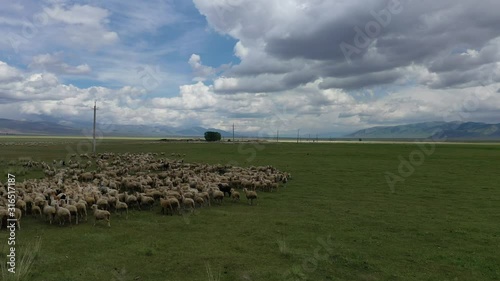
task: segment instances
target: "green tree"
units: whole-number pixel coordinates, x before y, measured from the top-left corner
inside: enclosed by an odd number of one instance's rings
[[[206,141],[211,142],[216,141],[220,141],[221,139],[221,134],[219,132],[207,131],[204,135]]]

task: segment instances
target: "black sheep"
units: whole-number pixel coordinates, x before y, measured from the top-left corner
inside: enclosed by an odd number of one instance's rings
[[[224,193],[225,196],[226,194],[227,193],[230,198],[231,194],[231,186],[230,188],[229,184],[225,183],[219,183],[218,186],[220,191]]]

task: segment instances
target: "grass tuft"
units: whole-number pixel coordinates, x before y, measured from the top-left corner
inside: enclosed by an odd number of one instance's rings
[[[220,281],[221,277],[221,271],[219,271],[217,275],[214,276],[214,275],[211,268],[210,264],[207,262],[205,266],[206,268],[206,270],[208,281]]]
[[[281,239],[277,239],[276,243],[278,244],[279,250],[281,254],[285,256],[289,256],[291,253],[286,241],[285,242],[283,235]]]
[[[148,256],[153,256],[153,250],[149,248],[145,250],[145,255]]]
[[[115,269],[113,272],[113,279],[112,277],[111,281],[125,281],[129,280],[127,272],[125,268],[120,269],[122,270]]]
[[[29,276],[33,265],[37,257],[41,247],[41,238],[39,237],[33,241],[35,242],[26,245],[17,251],[20,252],[19,256],[16,252],[16,262],[15,273],[9,272],[8,269],[7,263],[2,263],[1,266],[2,271],[1,272],[2,280],[7,281],[12,281],[29,280]],[[4,248],[2,252],[6,251]]]

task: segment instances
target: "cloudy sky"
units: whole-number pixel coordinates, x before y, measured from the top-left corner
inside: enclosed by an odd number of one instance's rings
[[[244,0],[200,0],[96,1],[32,0],[20,1],[0,0],[0,118],[75,122],[91,120],[93,101],[98,100],[100,122],[123,124],[160,124],[172,126],[198,126],[228,129],[235,123],[238,131],[269,133],[277,131],[293,134],[298,128],[304,133],[344,133],[376,125],[391,125],[427,121],[476,121],[500,123],[500,2],[496,0]]]

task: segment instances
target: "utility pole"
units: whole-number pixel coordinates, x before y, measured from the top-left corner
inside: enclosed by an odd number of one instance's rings
[[[234,124],[233,122],[232,129],[232,141],[234,144],[234,127],[235,129]]]
[[[96,112],[97,108],[96,106],[96,102],[95,100],[94,107],[94,111],[93,128],[93,153],[95,156],[96,150]]]
[[[298,129],[297,134],[297,143],[299,143],[299,141],[300,129]]]
[[[279,130],[277,130],[277,132],[276,139],[278,143],[279,141]]]

